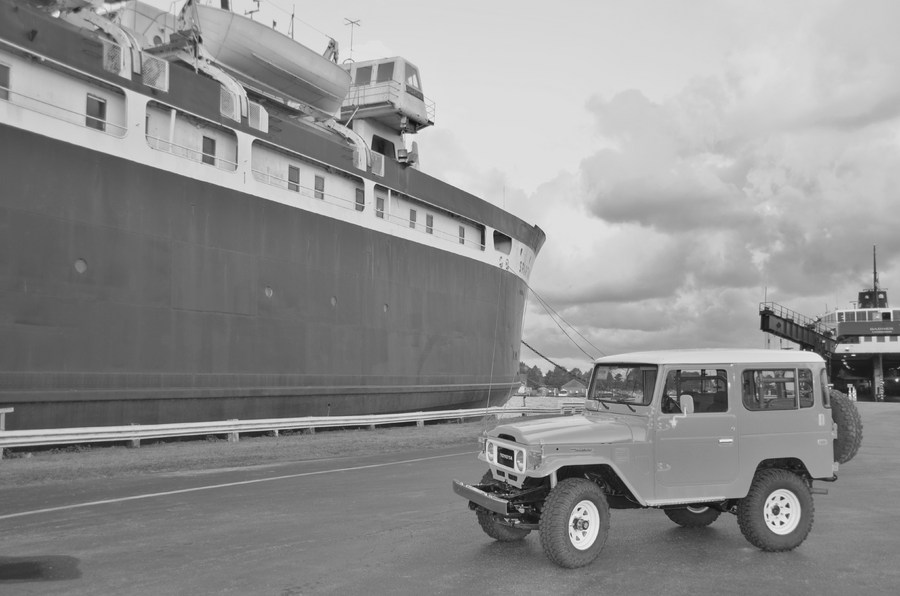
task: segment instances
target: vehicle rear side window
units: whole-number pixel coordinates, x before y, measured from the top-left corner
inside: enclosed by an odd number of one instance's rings
[[[746,370],[742,372],[742,400],[745,408],[752,411],[796,409],[798,401],[797,369],[772,369]],[[811,396],[811,383],[809,383],[810,389],[809,395]],[[811,380],[811,375],[807,378]]]
[[[827,408],[831,408],[830,399],[830,390],[828,382],[827,373],[825,369],[821,369],[820,376],[821,381],[820,384],[822,395],[822,401],[823,405]]]
[[[808,369],[798,369],[799,391],[799,403],[801,408],[813,407],[815,401],[812,370]]]

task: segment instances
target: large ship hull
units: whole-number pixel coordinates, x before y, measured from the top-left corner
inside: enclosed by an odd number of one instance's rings
[[[182,66],[167,70],[167,87],[148,88],[147,75],[129,80],[127,70],[109,69],[109,43],[14,0],[0,1],[0,73],[9,81],[0,94],[0,408],[15,409],[6,419],[6,429],[49,428],[356,414],[479,407],[504,403],[516,383],[528,275],[544,233],[499,208],[391,159],[377,171],[357,161],[361,151],[326,127],[309,124],[272,103],[273,130],[259,132],[245,118],[235,123],[219,112],[219,82]],[[412,219],[411,209],[428,214],[428,228]],[[288,164],[300,171],[305,183],[293,183]],[[90,111],[100,101],[104,112]]]
[[[0,407],[15,407],[9,429],[371,413],[498,405],[508,397],[514,378],[525,293],[523,281],[498,268],[295,209],[1,125],[0,177],[4,182],[0,214]]]

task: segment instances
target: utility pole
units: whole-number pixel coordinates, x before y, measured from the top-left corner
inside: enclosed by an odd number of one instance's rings
[[[351,27],[350,53],[349,54],[351,60],[352,60],[353,44],[353,37],[354,27],[359,26],[361,21],[359,19],[353,20],[345,18],[345,25],[350,25]]]

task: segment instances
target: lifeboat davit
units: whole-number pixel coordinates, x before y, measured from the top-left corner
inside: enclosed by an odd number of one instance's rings
[[[235,13],[210,6],[195,4],[204,50],[217,64],[250,86],[278,97],[302,102],[332,114],[338,110],[350,87],[350,74],[334,62],[275,30]]]

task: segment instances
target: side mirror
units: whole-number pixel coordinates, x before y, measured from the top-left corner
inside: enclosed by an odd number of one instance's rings
[[[693,397],[688,394],[684,394],[680,396],[679,401],[680,408],[683,415],[692,415],[694,412],[694,404]]]

